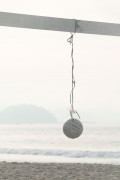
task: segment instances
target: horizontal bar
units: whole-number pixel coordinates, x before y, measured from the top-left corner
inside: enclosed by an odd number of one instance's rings
[[[58,18],[50,17],[38,16],[32,15],[18,14],[12,13],[0,12],[0,26],[8,26],[12,27],[27,28],[34,29],[49,30],[58,31],[73,32],[74,30],[74,20]]]
[[[94,34],[101,35],[116,36],[120,36],[120,24],[110,23],[101,22],[85,21],[79,21],[78,24],[77,32],[79,33]]]
[[[111,23],[99,22],[88,21],[72,19],[57,18],[53,17],[49,17],[30,15],[20,14],[4,12],[0,12],[0,26],[4,26],[13,27],[23,28],[47,30],[57,31],[72,32],[91,34],[105,35],[114,36],[120,36],[120,24]]]

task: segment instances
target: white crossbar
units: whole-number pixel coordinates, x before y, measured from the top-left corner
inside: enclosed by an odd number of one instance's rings
[[[4,12],[0,12],[0,26],[16,27],[21,28],[37,29],[42,30],[62,31],[67,32],[73,32],[91,34],[105,35],[114,36],[120,36],[120,24],[111,23],[99,22],[88,21],[72,19],[57,18],[53,17],[48,17],[31,15],[19,14]]]

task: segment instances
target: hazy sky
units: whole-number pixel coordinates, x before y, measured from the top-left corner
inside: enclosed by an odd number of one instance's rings
[[[70,36],[70,33],[25,29],[2,27],[0,27],[0,109],[17,104],[31,104],[44,107],[54,113],[59,118],[63,121],[67,120],[65,118],[69,117],[69,96],[71,88],[71,61],[70,54],[71,48],[66,39]],[[75,95],[75,107],[81,115],[83,121],[102,121],[120,123],[120,37],[101,36],[97,35],[76,34],[74,37],[74,48],[75,70],[76,86]],[[72,18],[84,20],[99,21],[111,22],[116,23],[120,23],[120,1],[118,0],[74,0],[75,1],[63,0],[58,1],[56,0],[19,0],[0,0],[0,11],[30,14],[45,16],[68,18]]]

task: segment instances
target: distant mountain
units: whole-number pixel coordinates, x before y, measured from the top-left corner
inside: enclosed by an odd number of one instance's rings
[[[1,111],[0,112],[0,123],[53,123],[57,122],[57,120],[55,116],[47,110],[43,108],[31,105],[18,105],[16,106],[12,106],[5,109]]]

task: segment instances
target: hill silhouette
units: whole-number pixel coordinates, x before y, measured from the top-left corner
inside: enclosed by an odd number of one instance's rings
[[[0,123],[53,123],[57,122],[57,120],[55,116],[47,110],[43,108],[32,105],[18,105],[16,106],[12,106],[5,109],[1,111],[0,112]]]

